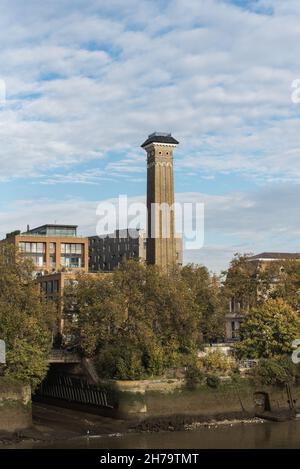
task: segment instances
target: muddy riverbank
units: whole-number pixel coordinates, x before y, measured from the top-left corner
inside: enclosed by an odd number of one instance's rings
[[[6,448],[31,447],[31,445],[40,444],[45,447],[49,444],[50,446],[63,441],[70,442],[85,438],[89,439],[99,437],[118,437],[122,435],[147,433],[168,432],[176,432],[192,430],[204,427],[231,426],[244,423],[258,423],[262,420],[254,418],[254,416],[246,413],[222,414],[212,417],[203,417],[180,415],[169,417],[155,418],[151,418],[141,422],[137,421],[119,420],[79,411],[52,406],[36,402],[33,406],[33,426],[28,430],[21,431],[13,435],[5,434],[0,435],[0,448]]]
[[[66,440],[80,437],[88,435],[106,435],[118,432],[126,433],[129,430],[127,421],[113,419],[83,412],[52,406],[45,404],[33,403],[33,425],[30,429],[17,432],[13,435],[4,433],[0,434],[0,448],[20,444],[24,442],[50,442],[58,440]]]
[[[54,411],[43,410],[38,412],[43,414],[43,423],[46,416],[47,426],[40,425],[36,426],[41,432],[40,439],[28,438],[5,446],[9,449],[96,449],[100,450],[119,449],[183,449],[248,448],[300,448],[300,421],[296,419],[288,422],[267,422],[256,419],[215,421],[205,422],[196,422],[186,426],[184,430],[174,431],[138,431],[128,428],[126,423],[122,428],[123,423],[104,419],[102,426],[99,419],[94,420],[94,415],[91,419],[85,415],[64,415],[58,422]],[[94,428],[95,434],[83,434],[87,427]],[[119,429],[124,428],[124,432],[115,431],[115,423]],[[72,429],[66,428],[70,422],[74,422]],[[55,426],[51,421],[55,417]],[[58,433],[54,434],[56,427]]]

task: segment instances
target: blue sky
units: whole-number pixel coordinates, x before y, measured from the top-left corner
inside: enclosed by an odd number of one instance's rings
[[[140,145],[148,134],[156,130],[171,131],[180,142],[175,159],[175,185],[177,201],[199,201],[205,203],[205,243],[201,250],[185,252],[185,261],[203,263],[215,271],[225,268],[234,252],[257,252],[265,250],[300,251],[300,225],[298,213],[300,190],[299,126],[300,106],[291,102],[292,82],[300,76],[298,56],[300,4],[298,0],[119,0],[68,0],[37,1],[0,0],[0,80],[6,81],[7,103],[0,107],[0,233],[48,222],[78,223],[82,234],[95,234],[97,202],[127,194],[131,200],[138,200],[145,195],[146,176],[145,157]]]

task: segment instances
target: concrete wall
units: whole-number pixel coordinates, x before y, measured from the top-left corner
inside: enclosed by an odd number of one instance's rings
[[[25,429],[31,426],[32,422],[31,399],[31,391],[30,386],[24,385],[22,383],[12,382],[4,378],[0,377],[0,432],[13,432]]]
[[[262,409],[257,408],[257,401],[261,398],[254,393],[267,393],[269,398],[271,410],[274,412],[288,408],[288,397],[285,389],[264,386],[256,387],[252,386],[247,379],[239,379],[237,383],[223,380],[217,389],[202,385],[194,389],[187,387],[184,379],[167,378],[131,381],[107,380],[99,379],[92,360],[84,359],[81,364],[58,366],[68,375],[84,379],[90,384],[98,385],[101,390],[106,391],[108,400],[113,408],[95,407],[95,412],[108,416],[127,419],[136,419],[141,420],[153,417],[173,416],[180,415],[203,417],[203,418],[223,414],[230,416],[243,413],[253,414],[257,412],[262,413]],[[296,407],[300,408],[300,386],[292,388],[292,396],[296,403]],[[55,364],[50,367],[55,374]]]
[[[143,419],[151,417],[158,417],[180,415],[206,417],[232,414],[236,415],[246,413],[253,414],[257,411],[255,393],[263,392],[268,394],[272,411],[288,409],[287,395],[285,389],[262,386],[253,388],[246,380],[238,384],[223,383],[216,389],[203,386],[193,389],[188,389],[182,380],[146,380],[144,381],[119,381],[109,382],[116,392],[118,416],[127,419],[134,418]],[[300,387],[293,387],[292,396],[296,402],[296,406],[300,407]]]

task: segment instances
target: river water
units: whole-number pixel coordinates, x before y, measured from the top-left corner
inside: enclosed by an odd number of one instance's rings
[[[75,438],[70,440],[44,444],[31,444],[30,447],[35,448],[65,448],[124,449],[181,449],[193,449],[237,448],[275,448],[279,449],[288,448],[293,449],[300,448],[300,419],[295,421],[280,423],[267,422],[259,423],[250,423],[203,427],[190,431],[147,433],[130,433],[100,436]]]

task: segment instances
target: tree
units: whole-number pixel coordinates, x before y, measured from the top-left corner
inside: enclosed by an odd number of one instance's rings
[[[190,264],[182,268],[181,275],[195,295],[195,299],[201,313],[200,327],[204,342],[215,342],[223,340],[224,336],[225,304],[223,300],[223,296],[221,290],[220,279],[214,275],[211,277],[206,267],[192,264]]]
[[[200,330],[201,311],[196,301],[193,290],[189,288],[178,270],[170,275],[161,272],[154,266],[147,266],[135,261],[129,261],[111,274],[100,274],[88,279],[81,276],[70,290],[66,290],[66,312],[75,318],[70,327],[73,343],[84,354],[95,358],[102,376],[126,379],[134,379],[144,376],[159,375],[168,367],[181,364],[198,349],[201,337]],[[71,300],[68,308],[68,296]]]
[[[262,262],[256,261],[249,261],[248,255],[244,255],[236,254],[230,265],[228,271],[223,273],[226,275],[224,283],[223,294],[228,302],[233,299],[236,303],[240,303],[242,310],[248,310],[261,304],[268,299],[283,298],[295,311],[300,312],[300,263],[298,259],[267,261]]]
[[[241,338],[241,342],[236,345],[236,352],[239,357],[254,358],[268,358],[279,355],[291,353],[293,349],[292,345],[292,341],[300,335],[300,320],[297,314],[286,302],[281,299],[269,299],[264,303],[250,311],[245,317],[240,330]]]
[[[100,348],[111,341],[116,334],[124,320],[124,314],[125,297],[120,291],[116,291],[112,274],[101,274],[89,275],[79,274],[74,282],[64,289],[64,299],[65,335],[70,341],[70,345],[79,349],[85,356],[90,357],[94,356]]]
[[[251,376],[255,384],[260,385],[266,385],[283,386],[288,383],[289,384],[293,384],[298,381],[299,377],[299,366],[293,363],[290,357],[286,355],[278,356],[266,359],[261,359],[254,368],[252,368],[250,376]]]
[[[41,300],[38,288],[33,279],[33,266],[31,262],[20,257],[15,262],[16,256],[15,247],[5,244],[0,247],[0,338],[6,341],[7,357],[7,365],[5,369],[5,375],[30,383],[33,388],[39,384],[46,374],[48,366],[47,360],[50,347],[50,322],[47,307]]]
[[[241,309],[248,310],[256,306],[258,302],[258,295],[257,297],[259,282],[257,264],[253,262],[249,262],[247,255],[236,254],[230,264],[228,271],[222,274],[226,276],[223,285],[222,293],[224,301],[226,301],[228,307],[229,302],[233,300],[241,305]]]
[[[260,277],[260,293],[262,298],[283,298],[296,312],[300,313],[300,264],[299,260],[291,259],[293,260],[287,260],[272,262],[266,265],[264,269],[261,269],[259,277]]]

